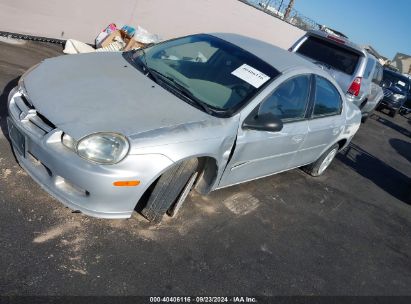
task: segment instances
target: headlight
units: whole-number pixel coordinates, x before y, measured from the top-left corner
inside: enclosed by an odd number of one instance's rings
[[[97,133],[86,137],[78,142],[77,147],[77,151],[78,155],[88,160],[99,163],[104,164],[114,164],[120,162],[127,154],[129,150],[129,144],[127,139],[123,136],[118,134],[112,133]]]
[[[8,99],[7,98],[8,102],[10,102],[10,101],[17,92],[19,89],[19,87],[17,86],[15,87],[9,92]]]
[[[401,99],[405,97],[404,95],[400,94],[393,94],[394,99]]]

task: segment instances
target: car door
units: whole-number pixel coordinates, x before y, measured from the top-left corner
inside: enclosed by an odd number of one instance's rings
[[[263,117],[265,115],[271,115],[282,122],[283,128],[277,132],[245,128],[243,123],[239,128],[235,148],[230,160],[220,180],[219,187],[222,187],[269,175],[288,169],[292,166],[292,161],[295,154],[299,149],[308,131],[308,126],[306,118],[309,98],[311,87],[311,75],[306,74],[293,77],[286,80],[282,83],[247,116],[244,121],[251,116]]]
[[[296,160],[296,164],[300,166],[311,163],[318,159],[324,151],[326,149],[331,145],[336,142],[339,136],[344,129],[345,118],[341,114],[343,110],[342,96],[336,87],[328,80],[316,74],[314,87],[315,89],[311,103],[311,116],[308,122],[308,131],[304,141],[301,146],[299,151],[295,158]]]

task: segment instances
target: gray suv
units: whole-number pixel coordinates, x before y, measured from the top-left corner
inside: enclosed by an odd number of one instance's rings
[[[347,99],[352,102],[360,108],[362,113],[362,121],[364,122],[383,97],[383,92],[380,83],[382,79],[382,67],[376,58],[364,49],[351,42],[346,38],[320,31],[310,31],[295,43],[289,50],[297,53],[312,61],[331,74],[341,87],[346,94]]]

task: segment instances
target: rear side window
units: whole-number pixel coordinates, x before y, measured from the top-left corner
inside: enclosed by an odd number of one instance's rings
[[[371,58],[369,58],[365,69],[363,77],[367,79],[369,78],[373,69],[373,68],[375,61]]]
[[[382,66],[378,63],[377,62],[374,72],[372,81],[377,84],[380,85],[381,81],[382,81],[383,70]]]
[[[336,115],[341,113],[342,101],[341,97],[338,91],[333,84],[324,78],[316,76],[316,85],[314,101],[314,107],[313,116],[316,117],[327,116],[332,115]]]
[[[339,47],[338,45],[316,37],[309,36],[302,44],[296,52],[300,54],[310,58],[316,61],[322,62],[329,65],[333,68],[347,74],[352,75],[355,71],[359,61],[360,55],[343,47]]]

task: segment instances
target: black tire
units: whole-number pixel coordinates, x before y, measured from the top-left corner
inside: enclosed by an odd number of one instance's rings
[[[390,110],[390,113],[389,113],[391,117],[395,118],[394,117],[396,116],[397,112],[397,110]]]
[[[198,168],[198,159],[189,159],[191,160],[184,161],[176,165],[164,173],[158,180],[149,198],[145,207],[141,210],[141,214],[152,223],[160,223],[167,211],[171,209],[191,177],[195,174]]]
[[[331,163],[339,149],[339,145],[335,144],[322,154],[321,157],[311,164],[307,165],[302,168],[304,171],[312,176],[316,177],[322,175],[325,171],[329,164]],[[335,153],[330,162],[325,168],[325,169],[321,171],[320,169],[322,164],[329,154],[335,150]]]
[[[364,123],[367,121],[368,117],[368,114],[367,116],[363,116],[361,119],[361,122]]]

